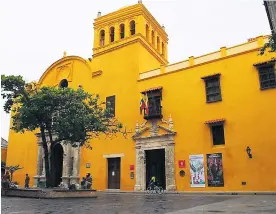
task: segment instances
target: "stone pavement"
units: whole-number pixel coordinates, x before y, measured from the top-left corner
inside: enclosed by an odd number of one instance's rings
[[[160,195],[132,194],[115,194],[99,193],[97,199],[40,199],[14,198],[1,197],[1,213],[6,214],[50,214],[54,213],[79,214],[85,213],[116,214],[123,213],[121,214],[134,213],[140,214],[163,213],[178,214],[182,213],[186,214],[193,213],[204,213],[208,214],[215,213],[266,213],[276,213],[276,195],[244,195],[240,196],[212,195]]]

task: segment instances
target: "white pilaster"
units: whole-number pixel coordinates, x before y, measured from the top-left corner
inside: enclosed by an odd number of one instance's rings
[[[69,184],[69,159],[71,156],[70,147],[69,149],[69,144],[62,144],[63,148],[63,163],[62,180],[63,184],[67,187]]]
[[[73,165],[73,169],[72,176],[70,178],[70,182],[71,184],[75,183],[73,184],[78,184],[79,182],[79,175],[80,159],[80,148],[78,147],[74,148],[72,148]]]

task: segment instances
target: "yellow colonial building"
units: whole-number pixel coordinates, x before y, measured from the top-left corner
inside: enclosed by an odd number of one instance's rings
[[[230,48],[223,47],[215,52],[185,60],[174,64],[168,64],[168,35],[141,2],[103,16],[99,13],[94,23],[94,37],[93,58],[85,59],[78,56],[65,56],[48,67],[38,82],[39,86],[80,87],[91,93],[100,95],[101,99],[110,101],[116,117],[131,131],[127,138],[121,136],[111,139],[100,138],[91,140],[92,150],[82,148],[77,149],[61,144],[56,151],[60,156],[57,161],[61,171],[56,176],[62,179],[65,184],[76,182],[89,171],[93,176],[93,188],[99,190],[114,189],[144,191],[151,177],[155,175],[158,181],[166,190],[179,191],[276,191],[276,160],[274,156],[276,149],[276,106],[275,53],[267,53],[262,56],[258,56],[258,50],[267,41],[267,37],[261,36],[249,40],[242,44]],[[45,179],[43,163],[43,153],[39,134],[30,133],[18,134],[10,131],[8,148],[7,165],[19,165],[25,168],[14,174],[13,178],[23,186],[25,173],[34,178],[31,184],[36,186],[38,178]]]

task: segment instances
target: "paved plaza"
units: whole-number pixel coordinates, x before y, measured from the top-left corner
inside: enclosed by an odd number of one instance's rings
[[[187,214],[192,213],[221,213],[225,214],[232,213],[260,213],[258,214],[276,213],[276,195],[256,195],[242,196],[238,195],[234,196],[218,195],[206,195],[202,196],[198,195],[160,195],[127,194],[115,194],[99,193],[97,199],[39,199],[13,198],[1,197],[1,213],[6,214],[45,214],[62,213],[71,214],[75,213],[80,214],[84,213],[117,214],[135,213],[139,214],[160,213],[178,214],[183,213]]]

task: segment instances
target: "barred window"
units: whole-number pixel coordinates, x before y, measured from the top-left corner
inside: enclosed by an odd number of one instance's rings
[[[220,84],[220,74],[216,74],[211,76],[201,78],[204,79],[205,83],[206,95],[206,102],[208,103],[220,101],[222,100]]]
[[[213,141],[213,145],[223,145],[225,144],[224,131],[224,126],[222,123],[221,125],[217,125],[211,126],[211,129]]]
[[[276,88],[276,78],[274,64],[271,64],[266,66],[260,67],[258,69],[259,73],[260,87],[262,90],[272,88]]]

